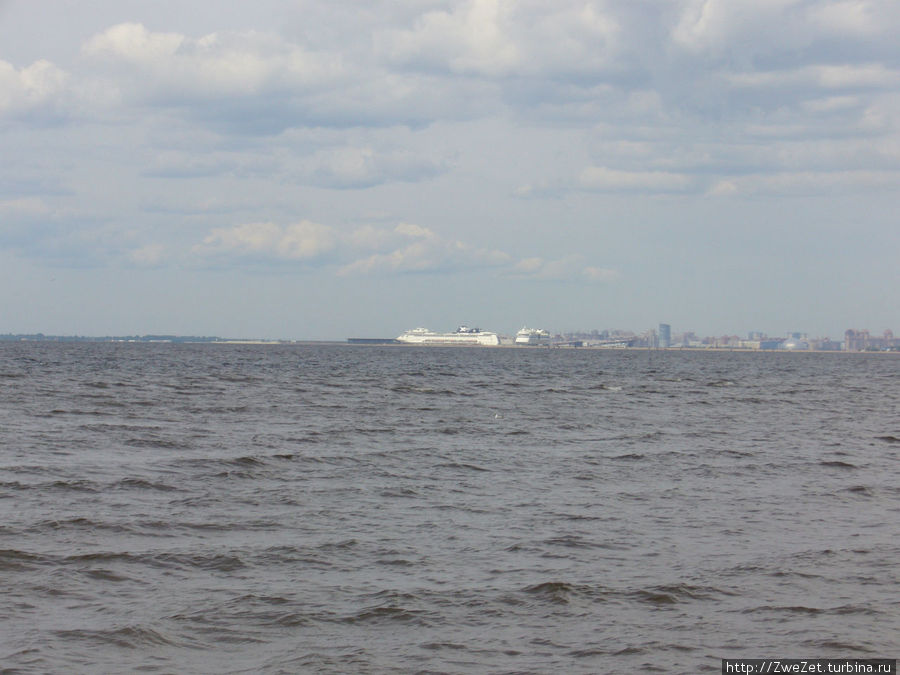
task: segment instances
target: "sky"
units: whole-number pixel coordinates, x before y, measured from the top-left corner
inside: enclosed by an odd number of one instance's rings
[[[304,340],[391,337],[418,325],[444,331],[465,323],[511,335],[525,324],[557,332],[602,329],[646,331],[661,322],[702,335],[799,332],[840,340],[845,329],[900,330],[900,4],[894,0],[289,0],[225,3],[206,0],[0,0],[0,332],[87,335],[181,334]]]

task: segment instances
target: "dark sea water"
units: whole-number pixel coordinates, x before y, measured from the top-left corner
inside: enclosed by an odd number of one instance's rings
[[[549,673],[720,672],[722,657],[891,657],[900,652],[900,358],[892,355],[375,347],[328,345],[187,345],[0,343],[0,673]]]

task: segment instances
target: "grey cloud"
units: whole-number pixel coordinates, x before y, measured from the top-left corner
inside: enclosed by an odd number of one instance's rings
[[[539,257],[526,258],[518,262],[506,271],[505,275],[509,277],[537,281],[595,283],[610,283],[619,279],[619,274],[616,270],[587,265],[583,257],[579,255],[573,255],[561,259],[549,260]]]
[[[169,179],[223,177],[249,178],[279,176],[287,183],[338,189],[354,189],[367,188],[394,182],[416,182],[432,178],[448,170],[449,162],[429,158],[400,147],[381,147],[371,144],[348,144],[339,138],[322,140],[317,144],[275,140],[250,148],[223,150],[204,148],[189,151],[175,150],[160,150],[151,157],[147,167],[140,173],[148,177]]]
[[[87,268],[107,266],[121,260],[128,250],[137,246],[137,239],[134,232],[116,223],[59,208],[37,198],[0,201],[0,247],[16,251],[27,257],[40,260],[51,265],[73,268]]]
[[[157,129],[175,127],[179,138],[204,133],[204,146],[164,149],[149,157],[141,175],[154,178],[269,177],[296,184],[348,190],[430,179],[455,168],[442,156],[433,157],[388,140],[399,126],[413,136],[437,121],[508,120],[549,130],[568,129],[604,140],[564,166],[534,166],[520,181],[519,196],[558,197],[572,191],[687,194],[709,192],[742,176],[814,171],[821,161],[834,170],[889,171],[895,164],[897,93],[900,88],[900,60],[894,38],[900,28],[900,10],[894,0],[675,0],[669,3],[630,0],[541,2],[501,0],[468,0],[456,2],[376,3],[364,9],[347,2],[311,2],[282,33],[246,31],[186,34],[128,23],[109,26],[84,42],[84,59],[65,71],[45,60],[23,68],[0,62],[0,117],[28,120],[76,111],[97,123],[134,124],[139,117]],[[293,130],[321,130],[325,142],[313,143],[285,158]],[[348,128],[373,134],[346,138]],[[828,153],[815,145],[826,138]]]
[[[436,176],[447,169],[444,165],[417,156],[412,153],[399,150],[380,152],[370,147],[343,146],[319,151],[308,161],[309,169],[305,179],[310,184],[331,188],[346,189],[365,188],[390,182],[415,182]]]
[[[175,33],[153,33],[140,24],[119,24],[87,41],[83,51],[99,69],[98,78],[108,86],[110,96],[135,104],[179,109],[196,121],[230,134],[273,135],[294,127],[421,126],[440,116],[440,111],[455,108],[465,110],[482,97],[460,96],[450,98],[424,76],[396,77],[389,72],[374,68],[370,56],[358,55],[355,61],[339,50],[313,51],[276,35],[249,33],[211,34],[197,38]],[[461,89],[472,87],[462,82]]]
[[[777,101],[798,82],[822,88],[866,87],[896,89],[893,73],[899,62],[893,39],[900,27],[900,12],[892,0],[820,1],[684,0],[668,3],[568,0],[552,4],[503,0],[469,0],[464,2],[415,4],[364,11],[351,20],[347,3],[311,3],[308,11],[332,38],[326,41],[313,30],[297,30],[298,40],[271,33],[222,32],[196,36],[151,30],[138,23],[117,24],[93,36],[83,45],[89,70],[76,76],[77,88],[91,87],[94,100],[174,108],[197,122],[230,133],[272,135],[293,127],[424,126],[435,120],[498,114],[504,106],[522,115],[541,111],[549,119],[615,119],[634,114],[632,92],[654,92],[667,107],[674,105],[705,117],[730,109],[729,103]],[[0,66],[0,108],[15,109],[59,100],[62,91],[76,88],[65,73],[45,61],[13,73]],[[832,63],[836,40],[846,64]],[[351,38],[350,29],[373,36],[369,39]],[[652,110],[640,114],[652,120]]]
[[[815,195],[826,191],[832,194],[840,193],[894,190],[900,181],[900,169],[890,171],[850,170],[814,171],[814,170],[744,175],[721,180],[709,189],[710,196],[757,195]]]
[[[226,152],[222,151],[190,152],[171,150],[163,150],[153,155],[150,166],[142,171],[143,176],[162,178],[192,178],[227,175],[243,177],[270,175],[279,171],[281,167],[277,159],[248,152]]]
[[[71,194],[71,191],[63,186],[59,177],[41,175],[39,170],[25,162],[21,162],[14,165],[10,164],[4,167],[0,167],[0,198],[8,197],[13,198],[19,198],[25,196],[55,196]]]
[[[578,179],[578,185],[581,189],[590,191],[627,192],[681,192],[692,188],[692,178],[686,174],[661,171],[624,171],[602,166],[589,166],[582,171]]]

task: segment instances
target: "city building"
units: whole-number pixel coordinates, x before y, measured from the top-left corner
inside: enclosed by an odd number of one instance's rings
[[[844,346],[844,350],[853,352],[864,351],[892,351],[900,349],[900,339],[896,339],[891,330],[885,330],[881,337],[871,336],[868,330],[848,329],[845,333]]]
[[[671,326],[668,324],[660,323],[658,327],[658,346],[663,349],[671,347]]]

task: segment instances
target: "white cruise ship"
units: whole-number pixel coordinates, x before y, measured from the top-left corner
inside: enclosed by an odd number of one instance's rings
[[[453,333],[437,333],[424,328],[416,328],[405,332],[396,338],[397,342],[408,344],[435,345],[481,345],[492,346],[501,344],[499,336],[493,332],[483,331],[478,328],[470,328],[466,326],[461,326]]]
[[[517,333],[514,344],[519,345],[550,345],[550,332],[540,329],[531,329],[524,327]]]

